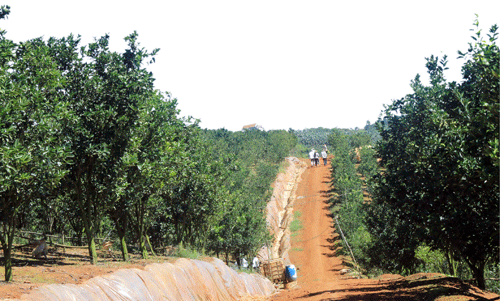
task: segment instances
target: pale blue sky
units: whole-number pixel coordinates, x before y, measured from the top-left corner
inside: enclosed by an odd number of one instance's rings
[[[346,128],[363,127],[367,120],[375,122],[384,105],[411,92],[410,82],[418,72],[426,79],[425,56],[448,54],[450,62],[447,79],[459,80],[462,61],[456,60],[458,50],[466,50],[476,12],[479,16],[480,27],[485,33],[493,23],[500,24],[500,0],[451,1],[445,0],[423,1],[259,1],[216,1],[105,1],[61,1],[17,0],[3,2],[11,6],[12,12],[8,20],[0,21],[0,28],[6,29],[8,38],[19,41],[41,36],[66,37],[69,33],[80,34],[85,44],[107,33],[111,36],[111,50],[122,51],[126,48],[122,38],[137,29],[141,45],[148,49],[161,48],[154,64],[148,67],[155,75],[157,89],[171,92],[178,100],[182,116],[188,115],[201,119],[202,128],[225,128],[237,132],[244,124],[257,123],[268,129],[299,129],[321,127],[332,128],[337,127]]]

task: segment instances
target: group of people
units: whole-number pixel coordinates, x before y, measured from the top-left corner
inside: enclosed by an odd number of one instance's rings
[[[318,166],[320,166],[320,155],[315,149],[311,149],[311,150],[309,153],[309,157],[311,160],[311,167]],[[324,166],[328,165],[327,164],[327,158],[328,152],[327,147],[325,144],[321,153],[321,156],[323,159]]]
[[[259,266],[260,268],[260,263],[259,259],[255,256],[252,260],[252,266],[251,264],[252,270],[258,270]],[[247,260],[244,257],[240,259],[240,264],[239,266],[243,269],[247,269],[249,268],[249,264]],[[238,266],[238,262],[236,260],[235,265]]]

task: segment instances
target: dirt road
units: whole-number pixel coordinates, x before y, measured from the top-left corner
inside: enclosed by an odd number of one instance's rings
[[[330,187],[330,172],[329,167],[309,167],[303,174],[296,193],[297,198],[294,204],[294,211],[299,211],[303,227],[297,236],[292,237],[292,249],[289,254],[291,261],[297,268],[298,279],[296,288],[286,289],[271,297],[271,301],[302,300],[425,300],[497,300],[498,295],[483,292],[472,286],[456,279],[439,274],[418,274],[405,277],[398,275],[383,275],[377,279],[354,279],[346,275],[341,275],[340,270],[346,268],[342,265],[342,261],[335,253],[334,241],[338,239],[334,231],[333,219],[328,208],[328,191]]]
[[[270,300],[323,300],[327,298],[333,298],[338,294],[332,291],[342,286],[345,281],[339,271],[344,268],[341,260],[335,254],[334,243],[336,236],[334,229],[333,219],[328,208],[328,191],[330,187],[330,172],[328,166],[310,167],[303,173],[296,194],[297,198],[294,204],[294,212],[300,212],[299,219],[303,227],[297,236],[292,238],[292,249],[290,253],[291,262],[297,267],[298,281],[298,288],[287,290],[275,296]]]

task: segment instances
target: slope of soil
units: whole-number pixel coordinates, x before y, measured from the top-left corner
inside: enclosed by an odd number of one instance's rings
[[[91,265],[88,256],[88,251],[85,249],[71,249],[67,248],[65,253],[60,250],[49,249],[48,259],[32,259],[31,254],[18,251],[14,252],[14,262],[13,273],[14,281],[10,283],[4,282],[4,273],[3,258],[0,258],[1,265],[0,270],[0,300],[8,298],[12,299],[19,298],[24,294],[31,292],[35,288],[48,284],[80,284],[94,277],[108,274],[119,269],[125,269],[134,268],[143,269],[147,264],[173,261],[173,258],[160,256],[153,259],[145,260],[133,255],[131,260],[127,262],[118,261],[111,258],[104,258],[100,259],[97,265]],[[116,257],[120,256],[117,252]]]
[[[292,238],[292,248],[289,254],[292,262],[297,268],[298,279],[296,288],[285,289],[269,298],[274,301],[297,300],[462,300],[497,300],[498,295],[484,292],[457,279],[438,274],[418,274],[405,277],[398,275],[383,275],[377,279],[358,279],[347,274],[342,275],[341,270],[347,268],[336,254],[334,243],[338,238],[334,231],[333,219],[328,208],[328,191],[330,187],[330,172],[329,167],[322,166],[318,167],[309,167],[302,175],[302,179],[297,189],[294,210],[300,212],[300,219],[303,227],[297,236]]]
[[[182,258],[175,258],[157,257],[155,262],[151,260],[122,264],[104,264],[108,267],[85,265],[78,267],[78,264],[65,266],[60,263],[51,263],[47,261],[44,266],[23,267],[17,268],[18,279],[12,283],[2,283],[2,300],[16,300],[20,299],[25,300],[86,300],[237,300],[253,298],[263,298],[275,292],[275,286],[266,278],[257,274],[239,273],[225,265],[221,260],[214,258],[205,258],[201,260],[194,260]]]

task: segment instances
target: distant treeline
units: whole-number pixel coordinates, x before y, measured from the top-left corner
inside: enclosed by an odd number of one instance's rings
[[[325,144],[330,149],[335,146],[330,144],[329,137],[332,133],[334,131],[344,134],[349,138],[350,147],[355,148],[362,145],[375,144],[380,139],[380,135],[375,125],[368,121],[363,129],[358,128],[352,129],[348,129],[336,128],[332,129],[328,128],[313,128],[301,130],[295,130],[291,129],[288,131],[295,134],[298,140],[298,144],[294,150],[294,155],[300,157],[307,157],[309,151],[313,148],[320,151]]]

